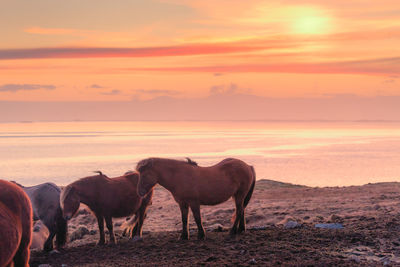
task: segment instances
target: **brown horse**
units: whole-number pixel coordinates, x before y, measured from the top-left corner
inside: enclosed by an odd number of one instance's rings
[[[138,195],[137,191],[137,187],[139,176],[137,172],[131,172],[119,177],[113,178],[109,178],[98,171],[99,175],[82,178],[66,186],[61,193],[60,202],[64,218],[70,220],[78,210],[80,203],[86,204],[91,210],[97,218],[100,236],[99,245],[105,244],[104,225],[104,220],[109,231],[110,239],[110,243],[115,243],[115,238],[113,230],[112,218],[125,217],[135,214],[138,219],[130,221],[136,224],[132,233],[131,237],[140,238],[142,234],[142,227],[146,214],[147,209],[152,199],[153,191],[149,191],[143,198]]]
[[[32,223],[32,207],[29,199],[22,189],[13,183],[2,180],[0,180],[0,267],[11,266],[28,266],[30,252],[29,249],[31,241]]]
[[[233,235],[245,231],[245,221],[244,210],[251,198],[255,183],[255,172],[253,167],[248,165],[241,160],[229,158],[224,160],[213,166],[207,167],[199,167],[195,162],[188,159],[188,162],[168,159],[156,158],[151,158],[140,161],[137,165],[136,169],[140,172],[140,179],[138,189],[139,195],[143,196],[153,188],[157,183],[169,190],[180,207],[182,218],[182,230],[181,239],[189,239],[188,226],[188,207],[191,209],[198,228],[198,239],[205,239],[205,232],[202,225],[200,211],[200,205],[215,205],[226,201],[232,196],[236,206],[236,211],[233,226],[230,232]]]

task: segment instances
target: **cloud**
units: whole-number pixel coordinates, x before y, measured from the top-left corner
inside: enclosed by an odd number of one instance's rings
[[[322,62],[318,63],[287,63],[283,64],[279,63],[275,64],[249,64],[227,65],[194,66],[170,67],[146,68],[126,68],[125,71],[143,71],[147,72],[151,71],[156,72],[195,72],[216,73],[220,72],[227,73],[311,73],[340,74],[349,74],[380,75],[394,75],[396,76],[400,74],[400,57],[394,57],[390,58],[381,58],[351,61]],[[121,71],[124,69],[120,69],[117,71]]]
[[[258,51],[276,48],[284,48],[293,46],[293,44],[285,44],[279,41],[274,44],[273,42],[260,44],[221,43],[209,44],[196,44],[172,46],[154,47],[127,48],[109,47],[75,47],[53,48],[12,49],[0,49],[0,60],[21,59],[59,58],[95,58],[128,57],[154,57],[177,56],[203,55],[210,54],[221,54]]]
[[[116,89],[106,92],[103,92],[100,94],[105,95],[120,95],[121,93],[121,91]]]
[[[93,84],[91,85],[87,88],[92,88],[96,89],[107,88],[105,87],[97,84]]]
[[[38,89],[52,90],[56,89],[56,86],[52,85],[31,84],[30,84],[5,84],[1,86],[0,87],[0,92],[14,92],[26,90],[40,90]]]
[[[386,80],[385,80],[381,83],[388,84],[394,83],[397,81],[393,79],[388,79]]]
[[[145,90],[147,89],[145,89],[136,89],[138,90],[134,90],[134,92],[139,94],[156,95],[176,95],[181,93],[180,91],[174,90],[155,89]]]
[[[216,85],[211,87],[209,91],[211,95],[232,95],[242,93],[248,94],[251,93],[251,89],[247,88],[242,88],[237,85],[238,84],[232,83],[228,85]]]

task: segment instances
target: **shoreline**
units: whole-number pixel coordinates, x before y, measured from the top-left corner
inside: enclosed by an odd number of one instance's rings
[[[59,263],[75,266],[116,266],[146,265],[145,259],[153,258],[153,264],[178,265],[181,253],[186,260],[195,264],[218,265],[231,264],[272,266],[277,264],[298,265],[316,264],[329,265],[374,265],[388,263],[392,265],[400,264],[400,239],[398,235],[400,228],[400,183],[380,183],[361,186],[337,187],[327,187],[319,188],[293,185],[267,180],[262,180],[256,184],[252,199],[246,209],[247,233],[237,237],[234,241],[227,239],[228,233],[224,231],[231,226],[231,217],[234,210],[233,202],[229,201],[215,206],[201,206],[201,213],[207,236],[206,241],[197,241],[197,228],[191,214],[189,220],[191,240],[186,243],[178,240],[181,224],[179,208],[169,192],[160,187],[156,188],[153,200],[143,227],[144,237],[143,242],[130,242],[127,237],[122,237],[119,227],[126,219],[113,219],[119,245],[99,248],[94,245],[98,240],[97,222],[93,215],[83,209],[70,221],[69,228],[70,238],[75,235],[75,240],[68,243],[66,249],[59,254],[52,255],[34,251],[32,259],[33,263],[48,263],[55,267]],[[316,229],[315,224],[328,224],[334,223],[343,225],[343,229]],[[78,235],[82,227],[86,228],[85,235]],[[162,259],[157,257],[158,253],[169,255]],[[296,222],[293,228],[288,227],[288,222]],[[139,254],[134,257],[128,256],[137,250]],[[199,255],[195,256],[193,251],[204,251]],[[239,257],[242,250],[246,251],[243,258]],[[193,258],[185,258],[189,254]],[[217,249],[219,243],[222,247]]]

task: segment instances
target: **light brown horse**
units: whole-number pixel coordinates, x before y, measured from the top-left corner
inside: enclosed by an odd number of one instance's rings
[[[132,233],[131,237],[141,238],[142,232],[142,227],[146,214],[147,208],[151,203],[153,192],[152,190],[145,194],[143,198],[138,195],[137,191],[137,187],[139,176],[137,172],[131,172],[119,177],[113,178],[109,178],[98,171],[99,175],[92,176],[83,178],[68,185],[61,193],[60,202],[64,218],[70,220],[78,210],[80,203],[86,204],[91,210],[97,218],[100,236],[99,245],[105,244],[104,225],[104,220],[109,231],[110,239],[110,243],[115,243],[115,238],[113,230],[112,218],[125,217],[135,214],[138,219],[130,221],[136,224]]]
[[[195,162],[188,159],[188,162],[169,159],[155,158],[151,158],[140,161],[137,165],[136,169],[140,172],[140,179],[138,189],[139,195],[143,196],[153,188],[157,183],[164,187],[171,192],[175,200],[179,205],[182,217],[182,230],[181,239],[189,239],[188,226],[188,207],[191,209],[198,228],[198,239],[205,239],[205,232],[201,222],[200,205],[215,205],[226,201],[231,197],[233,197],[236,207],[234,222],[230,234],[233,235],[245,231],[245,219],[244,210],[251,198],[255,183],[255,172],[253,167],[240,160],[231,158],[226,159],[213,166],[207,167],[199,167]]]
[[[22,267],[29,266],[29,259],[30,253],[29,249],[31,241],[32,223],[32,209],[30,201],[28,197],[21,188],[13,183],[2,180],[0,180],[0,267],[11,266],[20,266]]]

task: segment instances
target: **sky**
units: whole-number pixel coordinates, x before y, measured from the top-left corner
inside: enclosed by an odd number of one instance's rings
[[[269,1],[249,0],[145,0],[75,0],[65,1],[43,0],[1,0],[0,19],[0,95],[1,122],[11,120],[3,115],[18,113],[14,120],[24,120],[20,102],[29,102],[43,113],[49,113],[60,102],[98,102],[97,108],[114,102],[132,102],[138,105],[158,101],[160,109],[169,107],[178,100],[186,109],[194,101],[203,101],[207,105],[217,97],[221,107],[233,105],[231,100],[246,96],[247,101],[242,108],[249,108],[255,103],[284,103],[292,118],[310,104],[317,108],[310,113],[320,112],[318,108],[331,99],[330,109],[322,119],[337,118],[331,115],[337,108],[341,118],[378,119],[395,119],[392,106],[400,105],[400,4],[397,0],[368,1],[276,0]],[[339,108],[344,98],[362,102],[367,113],[357,117],[357,109],[343,111]],[[277,112],[275,119],[289,118]],[[50,119],[42,114],[32,119]],[[236,119],[228,116],[231,110],[227,109],[224,118]],[[180,109],[172,118],[179,119]],[[253,118],[250,112],[244,119]],[[304,119],[316,118],[310,115]],[[386,110],[389,101],[391,106]]]

